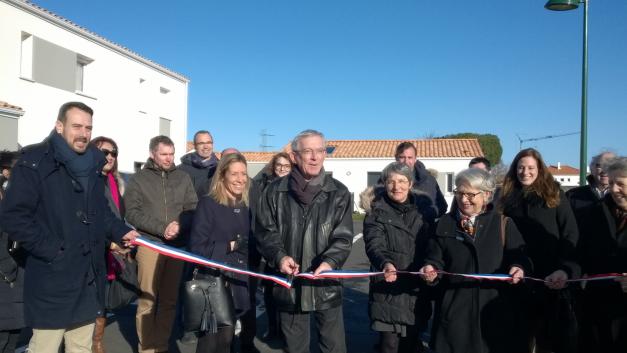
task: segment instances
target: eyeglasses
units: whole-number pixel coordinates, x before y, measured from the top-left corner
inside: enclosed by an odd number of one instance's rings
[[[311,149],[306,149],[299,151],[295,151],[301,154],[303,156],[307,157],[311,156],[315,154],[316,155],[322,156],[322,155],[326,154],[326,149],[324,148],[320,149],[315,149],[317,150]]]
[[[397,186],[395,185],[404,186],[409,185],[409,181],[407,180],[387,180],[385,183],[386,185],[391,186]]]
[[[107,149],[102,149],[100,150],[104,153],[105,157],[109,155],[110,155],[115,158],[117,158],[118,154],[119,153],[115,150],[112,151]]]
[[[455,196],[461,199],[463,199],[464,195],[468,200],[468,201],[472,201],[476,196],[484,192],[482,191],[480,191],[476,193],[466,193],[456,190],[453,191],[453,192]]]
[[[291,164],[276,164],[275,166],[275,170],[291,170]]]

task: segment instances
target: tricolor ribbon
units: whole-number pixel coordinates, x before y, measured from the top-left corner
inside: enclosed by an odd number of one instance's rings
[[[226,271],[245,275],[262,279],[269,280],[288,289],[292,287],[293,280],[300,278],[312,280],[317,279],[338,279],[365,278],[384,274],[385,272],[376,272],[353,270],[338,270],[324,271],[315,276],[312,272],[305,272],[292,276],[292,280],[282,277],[259,273],[234,267],[220,262],[211,260],[177,248],[138,237],[131,243],[134,245],[142,246],[169,257],[192,263]],[[488,280],[511,281],[513,276],[504,274],[479,274],[453,273],[440,270],[435,270],[438,274],[443,275],[456,276],[480,280]],[[625,277],[625,275],[618,273],[609,273],[589,276],[585,278],[567,280],[567,282],[580,282],[589,281],[608,280]],[[418,271],[396,271],[397,274],[423,275],[427,273]],[[545,280],[532,277],[523,277],[524,279],[541,282],[546,282]]]

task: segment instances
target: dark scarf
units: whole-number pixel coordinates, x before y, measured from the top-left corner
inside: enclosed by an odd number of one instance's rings
[[[324,168],[321,169],[320,173],[309,181],[306,181],[299,168],[293,168],[289,175],[288,186],[290,190],[299,202],[305,206],[309,205],[317,194],[321,191],[325,175]]]
[[[66,168],[70,171],[71,175],[77,179],[81,185],[84,191],[86,191],[88,186],[89,173],[94,168],[95,164],[93,153],[90,148],[87,148],[85,153],[79,154],[70,148],[70,147],[63,137],[60,133],[52,132],[50,140],[55,152],[55,159],[59,162],[65,165]]]
[[[212,153],[210,158],[205,160],[196,152],[195,152],[190,155],[190,157],[191,163],[194,167],[202,169],[207,168],[212,169],[216,167],[218,163],[218,160],[215,154],[216,153]]]
[[[385,193],[383,197],[386,203],[391,207],[393,211],[397,213],[408,227],[409,228],[412,224],[409,223],[415,218],[413,213],[417,212],[417,208],[415,204],[415,200],[414,196],[410,190],[407,199],[403,203],[399,203],[393,200]]]

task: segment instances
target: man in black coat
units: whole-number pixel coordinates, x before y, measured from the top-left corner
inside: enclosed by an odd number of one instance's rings
[[[291,159],[295,166],[289,175],[272,182],[263,193],[256,214],[256,233],[259,249],[269,265],[277,271],[289,276],[304,272],[312,272],[317,275],[324,271],[340,269],[348,257],[352,246],[353,231],[352,222],[352,204],[350,194],[345,186],[330,176],[325,175],[323,164],[326,154],[324,137],[319,131],[305,130],[295,137],[292,143]],[[285,337],[288,353],[303,353],[309,351],[310,326],[310,313],[315,316],[321,352],[345,353],[346,349],[342,307],[342,288],[339,280],[327,279],[302,280],[298,278],[291,289],[275,286],[272,291],[280,314],[281,330]]]
[[[3,201],[0,217],[0,226],[27,252],[24,286],[24,309],[26,325],[33,328],[33,335],[29,344],[29,352],[36,353],[46,352],[56,353],[64,339],[66,350],[74,352],[91,352],[92,336],[96,317],[101,316],[104,303],[105,262],[102,253],[105,247],[105,238],[109,235],[118,243],[127,243],[137,237],[138,233],[128,227],[111,213],[104,195],[104,179],[100,171],[105,163],[104,156],[97,148],[88,145],[91,136],[93,110],[81,102],[70,102],[61,106],[54,130],[42,143],[25,147],[22,155],[12,171],[11,184]]]
[[[570,202],[572,208],[576,215],[580,216],[580,211],[596,203],[604,197],[608,193],[609,187],[609,176],[602,170],[603,165],[617,156],[612,152],[606,151],[592,157],[589,167],[591,174],[587,176],[588,185],[580,186],[572,189],[566,192],[566,195]]]
[[[200,130],[194,134],[193,140],[195,151],[184,155],[181,159],[181,164],[177,167],[188,174],[192,180],[193,185],[199,199],[203,196],[207,195],[209,191],[208,188],[210,186],[212,177],[217,167],[218,160],[213,150],[214,143],[212,135],[207,130]]]
[[[423,163],[417,159],[417,150],[413,143],[409,142],[403,142],[397,146],[395,153],[395,158],[397,162],[401,162],[414,169],[414,182],[411,188],[427,195],[431,198],[434,208],[436,209],[438,218],[445,214],[448,209],[448,204],[442,193],[436,180],[426,169]]]

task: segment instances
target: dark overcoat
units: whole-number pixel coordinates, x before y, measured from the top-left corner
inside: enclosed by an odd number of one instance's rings
[[[22,156],[12,171],[11,184],[4,199],[0,221],[4,230],[27,251],[25,271],[24,300],[26,325],[38,329],[58,329],[89,322],[100,316],[104,301],[105,267],[103,253],[106,235],[110,233],[114,241],[119,241],[130,229],[112,213],[107,204],[104,192],[105,179],[101,172],[105,157],[97,148],[90,146],[94,157],[93,170],[89,173],[87,191],[60,160],[48,138],[41,143],[24,148]]]
[[[583,273],[590,275],[613,273],[627,273],[627,226],[620,231],[613,213],[614,204],[611,195],[606,195],[603,201],[586,208],[579,221],[581,238],[579,246]],[[623,292],[619,283],[615,281],[589,281],[585,288],[585,312],[592,325],[599,327],[600,333],[610,327],[610,321],[622,322],[618,325],[622,325],[622,331],[617,330],[618,326],[613,326],[614,334],[627,331],[627,293]],[[613,352],[609,341],[596,342],[602,347],[599,351]],[[626,351],[627,347],[623,336],[623,346],[615,351]],[[612,335],[609,332],[601,337],[608,338]]]
[[[433,337],[434,350],[439,353],[462,352],[485,353],[503,352],[501,353],[527,352],[527,344],[525,327],[525,319],[522,307],[516,299],[523,293],[521,284],[514,285],[500,281],[483,281],[455,276],[442,276],[438,285],[440,294],[436,300]],[[524,242],[514,223],[507,219],[503,241],[501,235],[501,217],[497,212],[489,211],[476,217],[476,233],[474,239],[460,229],[456,215],[449,213],[440,219],[434,238],[430,238],[425,262],[441,271],[459,273],[507,274],[512,266],[522,267],[527,272],[531,265],[524,253]]]
[[[429,233],[429,223],[422,218],[421,209],[430,205],[420,205],[418,196],[411,195],[411,203],[401,208],[394,208],[387,197],[382,197],[372,203],[372,209],[368,212],[364,221],[363,233],[366,250],[373,271],[382,271],[386,263],[392,263],[398,271],[418,271],[423,262],[425,250]],[[391,324],[414,325],[422,318],[427,319],[430,314],[430,310],[422,310],[424,306],[416,305],[419,294],[424,287],[424,282],[419,280],[414,275],[398,275],[395,282],[386,282],[382,276],[371,277],[369,296],[369,314],[371,319]],[[425,304],[430,300],[422,294]]]

